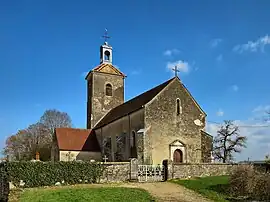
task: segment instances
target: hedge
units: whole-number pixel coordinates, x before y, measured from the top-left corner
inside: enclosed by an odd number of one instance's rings
[[[21,179],[25,184],[22,186],[25,187],[54,186],[56,183],[67,184],[94,183],[98,181],[102,174],[105,167],[98,163],[82,162],[77,162],[72,162],[9,162],[7,165],[7,171],[9,176],[9,180],[16,186],[20,186]]]
[[[6,163],[0,163],[0,201],[8,201],[9,189],[8,177],[7,172],[7,167]]]

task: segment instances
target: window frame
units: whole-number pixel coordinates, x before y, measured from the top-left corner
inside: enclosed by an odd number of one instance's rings
[[[181,115],[182,113],[182,108],[181,103],[182,105],[180,98],[177,98],[176,101],[176,112],[177,116]]]
[[[113,96],[113,87],[111,83],[106,83],[105,86],[105,95],[108,96]],[[108,92],[107,89],[109,90],[108,88],[110,88],[110,93],[111,94],[106,93]]]

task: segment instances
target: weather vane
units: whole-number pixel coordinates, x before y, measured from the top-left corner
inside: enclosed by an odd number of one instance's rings
[[[107,39],[111,38],[112,37],[108,36],[108,31],[106,27],[105,29],[105,33],[102,37],[104,38],[104,42],[107,43]]]

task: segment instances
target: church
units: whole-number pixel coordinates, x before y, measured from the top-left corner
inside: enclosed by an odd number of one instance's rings
[[[165,160],[170,160],[176,163],[206,163],[211,162],[211,156],[213,137],[205,132],[206,113],[202,109],[176,74],[176,76],[153,88],[125,102],[124,99],[124,86],[125,74],[113,65],[113,47],[105,40],[104,44],[100,46],[100,64],[89,72],[85,79],[87,83],[87,129],[65,128],[56,128],[53,136],[52,159],[54,161],[90,160],[103,161],[128,161],[132,158],[137,158],[140,163],[145,164],[160,164]]]

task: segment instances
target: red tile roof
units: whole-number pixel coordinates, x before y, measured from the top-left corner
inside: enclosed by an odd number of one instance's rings
[[[64,128],[63,128],[56,128],[55,131],[56,139],[59,149],[59,150],[78,151],[96,151],[96,152],[100,151],[100,148],[94,131],[87,129]]]

